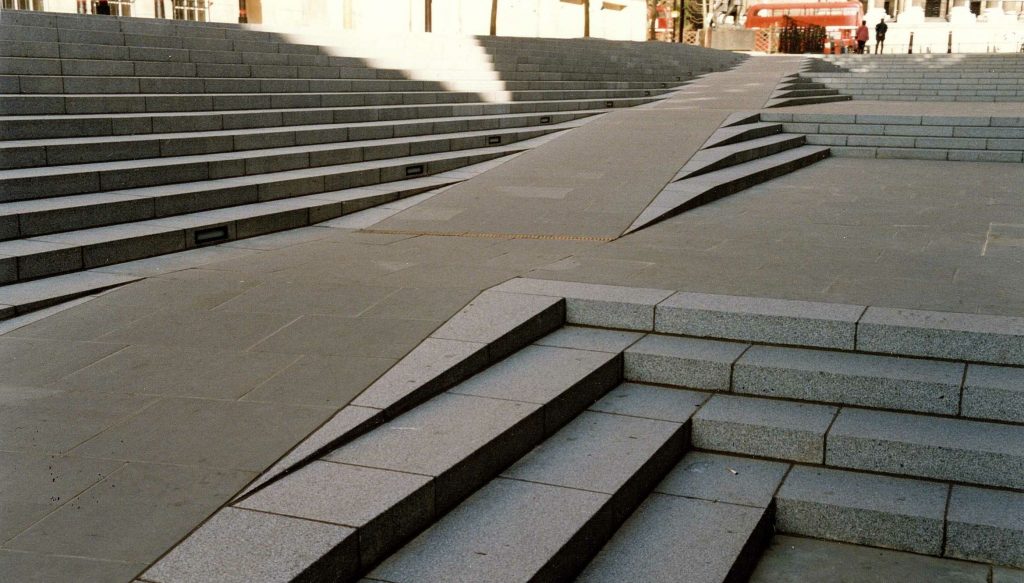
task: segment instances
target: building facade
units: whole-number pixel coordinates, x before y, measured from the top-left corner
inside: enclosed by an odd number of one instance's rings
[[[484,35],[491,33],[492,11],[496,9],[495,27],[497,35],[568,38],[585,36],[587,26],[590,36],[618,40],[645,40],[647,32],[647,0],[450,0],[108,0],[113,15],[222,22],[246,22],[282,32],[315,29],[331,31],[348,30],[382,34],[420,32]],[[4,9],[40,10],[53,12],[94,13],[96,0],[0,0]]]

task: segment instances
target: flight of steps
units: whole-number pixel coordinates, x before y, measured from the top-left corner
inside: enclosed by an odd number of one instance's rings
[[[457,172],[530,149],[606,111],[658,101],[696,74],[733,66],[741,57],[698,48],[583,40],[487,39],[422,35],[375,41],[273,33],[239,25],[44,13],[4,10],[0,24],[0,285],[9,287],[117,263],[308,225],[464,180],[467,174]],[[14,305],[6,298],[24,296],[0,286],[0,317],[39,306],[39,301]]]
[[[807,82],[822,84],[856,100],[966,102],[1024,102],[1024,53],[1007,53],[1003,54],[907,55],[852,55],[830,56],[814,59],[820,63],[800,75]]]
[[[850,95],[843,95],[836,89],[831,88],[825,84],[802,76],[798,73],[784,77],[764,108],[783,107],[842,101],[848,101],[852,99]]]
[[[724,296],[517,278],[484,292],[342,411],[140,576],[139,581],[382,581],[666,581],[746,581],[772,531],[1016,568],[1024,563],[1024,319]]]
[[[831,155],[838,157],[1017,163],[1024,162],[1024,110],[1017,116],[928,116],[869,114],[786,113],[764,112],[759,118],[765,123],[781,123],[783,131],[803,135],[808,144],[829,147]]]
[[[821,145],[811,145],[804,136],[786,129],[785,125],[776,121],[765,121],[765,115],[738,113],[730,116],[641,213],[625,233],[631,233],[671,217],[807,166],[828,156],[829,147]]]

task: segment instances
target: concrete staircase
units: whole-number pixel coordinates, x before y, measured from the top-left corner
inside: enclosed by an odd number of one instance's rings
[[[787,113],[763,112],[759,119],[772,123],[781,123],[783,130],[804,135],[808,144],[828,146],[833,156],[846,157],[1016,163],[1024,162],[1024,116],[930,116],[859,114]]]
[[[802,168],[828,156],[830,148],[819,145],[809,145],[804,136],[786,131],[782,123],[761,121],[763,116],[756,114],[734,114],[714,133],[702,147],[677,173],[670,182],[641,213],[625,233],[630,233],[684,212]]]
[[[965,54],[945,55],[927,54],[905,55],[848,55],[824,57],[809,71],[802,74],[801,78],[809,82],[822,84],[856,100],[966,102],[1024,102],[1024,56],[1020,53],[1006,54]]]
[[[582,40],[477,38],[414,35],[401,39],[335,38],[267,32],[238,25],[5,11],[0,21],[0,287],[0,315],[8,316],[97,289],[97,275],[76,279],[68,275],[137,259],[308,225],[465,180],[501,159],[536,146],[608,110],[655,102],[696,74],[730,67],[741,57],[689,47]],[[40,295],[35,280],[55,277],[65,291]]]
[[[323,427],[140,577],[154,583],[197,580],[480,581],[536,580],[643,581],[736,581],[747,579],[772,531],[1010,567],[1024,567],[1024,399],[1024,319],[724,296],[517,278],[484,292]]]

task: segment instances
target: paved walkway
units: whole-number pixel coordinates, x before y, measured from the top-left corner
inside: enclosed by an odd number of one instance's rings
[[[797,59],[752,59],[736,71],[709,76],[655,108],[615,112],[373,227],[403,233],[383,234],[314,227],[204,250],[200,257],[158,258],[137,264],[150,278],[0,336],[0,571],[14,580],[125,581],[163,553],[239,489],[329,417],[481,290],[517,275],[742,294],[1022,314],[1020,258],[1010,244],[985,246],[979,236],[986,221],[1024,224],[1024,212],[1005,185],[1024,183],[1009,175],[993,175],[990,165],[832,160],[611,243],[730,112],[760,108],[782,75],[797,70]]]
[[[379,224],[373,228],[414,232],[535,234],[568,237],[614,238],[622,234],[657,194],[732,112],[759,109],[764,105],[782,77],[798,71],[801,57],[751,59],[730,71],[700,78],[671,98],[650,107],[642,107],[609,114],[541,148],[535,149],[479,177]]]

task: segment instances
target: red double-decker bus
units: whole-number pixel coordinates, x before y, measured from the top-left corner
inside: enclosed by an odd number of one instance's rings
[[[772,26],[784,26],[786,16],[800,25],[816,25],[830,29],[857,28],[863,19],[862,4],[856,1],[824,1],[822,2],[793,2],[752,4],[747,10],[746,28],[768,28]]]
[[[861,3],[857,1],[820,1],[818,2],[785,2],[752,4],[748,9],[744,27],[754,29],[765,29],[773,26],[781,28],[794,23],[800,26],[814,25],[824,27],[834,45],[850,48],[856,45],[853,35],[863,19],[863,11]]]

